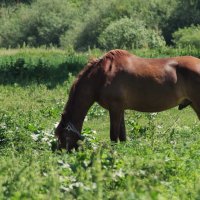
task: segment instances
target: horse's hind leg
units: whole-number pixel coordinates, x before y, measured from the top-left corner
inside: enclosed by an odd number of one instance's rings
[[[109,110],[110,120],[110,137],[111,141],[116,142],[117,142],[120,135],[121,126],[122,127],[124,126],[122,125],[121,125],[121,121],[123,114],[123,113],[119,108],[115,107],[115,109],[113,108]]]
[[[120,129],[119,138],[120,141],[126,141],[126,130],[125,125],[124,114],[124,110],[121,117]]]

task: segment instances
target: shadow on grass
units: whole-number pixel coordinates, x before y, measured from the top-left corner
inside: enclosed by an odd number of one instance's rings
[[[49,89],[53,89],[57,84],[61,84],[65,81],[67,80],[69,72],[75,75],[84,67],[86,62],[81,61],[79,60],[71,62],[69,61],[68,60],[56,66],[50,65],[52,64],[42,62],[42,61],[37,63],[37,65],[33,66],[27,64],[23,58],[19,58],[13,64],[8,67],[0,67],[0,84],[3,85],[8,85],[17,84],[23,87],[24,87],[33,83],[40,84],[45,84]]]

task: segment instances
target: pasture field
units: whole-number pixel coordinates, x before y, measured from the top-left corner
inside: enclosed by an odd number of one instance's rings
[[[19,74],[11,74],[14,69],[0,68],[1,73],[0,94],[0,199],[37,199],[126,199],[151,199],[155,200],[200,199],[200,123],[194,112],[188,107],[181,111],[176,108],[163,112],[150,114],[131,111],[126,111],[126,123],[128,138],[127,143],[111,144],[109,140],[109,122],[108,113],[95,104],[90,110],[85,120],[83,132],[85,139],[78,152],[69,153],[55,151],[55,139],[53,133],[55,123],[60,120],[60,115],[66,101],[70,86],[74,79],[73,75],[69,74],[66,78],[54,75],[56,71],[50,71],[48,76],[52,74],[52,78],[45,78],[44,74],[37,80],[39,71],[28,71],[29,65],[22,64],[28,69],[20,75],[21,71],[17,68]],[[0,63],[4,62],[2,58],[6,55],[8,60],[15,57],[25,58],[15,53],[11,54],[5,51],[0,52],[1,58]],[[83,66],[89,57],[85,54],[82,60],[78,59],[74,63]],[[47,60],[55,60],[63,58],[65,62],[69,55],[58,58],[56,54],[53,58],[47,58]],[[9,76],[9,79],[4,76]]]

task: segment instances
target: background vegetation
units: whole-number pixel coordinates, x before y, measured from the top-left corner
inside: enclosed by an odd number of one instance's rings
[[[200,22],[200,4],[198,0],[122,0],[124,1],[116,0],[101,0],[100,2],[96,0],[51,0],[31,0],[27,1],[19,0],[1,0],[0,15],[0,47],[10,47],[14,48],[25,45],[32,47],[39,47],[43,45],[48,46],[55,46],[65,48],[74,48],[78,50],[85,50],[96,47],[103,49],[119,48],[151,48],[174,44],[178,46],[185,46],[186,42],[179,37],[174,33],[177,31],[187,34],[189,28],[193,34],[189,39],[194,46],[198,47],[200,35],[196,27]]]

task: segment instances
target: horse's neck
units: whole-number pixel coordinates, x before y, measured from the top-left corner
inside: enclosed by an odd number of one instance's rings
[[[91,89],[91,94],[85,93],[84,87],[78,90],[80,91],[76,91],[76,93],[69,96],[73,99],[69,99],[69,101],[66,106],[64,111],[64,115],[66,115],[65,122],[71,122],[76,128],[80,133],[82,129],[83,122],[88,111],[94,102],[93,96],[92,93],[93,92]],[[74,95],[76,96],[73,96]]]

